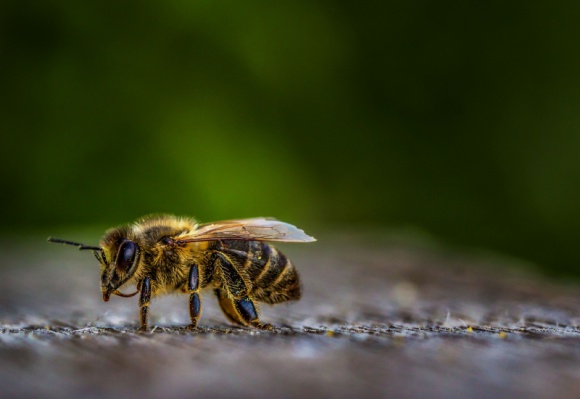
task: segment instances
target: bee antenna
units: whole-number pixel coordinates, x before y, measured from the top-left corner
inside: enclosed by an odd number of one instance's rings
[[[79,250],[85,250],[100,251],[101,249],[100,247],[94,246],[89,246],[84,244],[66,240],[57,238],[49,237],[48,242],[60,244],[69,245],[78,247]]]
[[[83,245],[79,247],[79,250],[85,250],[100,251],[101,249],[101,247],[95,246],[91,246]]]

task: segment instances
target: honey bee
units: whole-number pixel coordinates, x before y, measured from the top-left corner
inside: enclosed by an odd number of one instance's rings
[[[269,330],[274,327],[259,320],[256,301],[271,304],[300,299],[301,291],[299,276],[291,261],[267,242],[311,242],[316,240],[294,226],[274,219],[258,218],[222,221],[199,225],[194,219],[169,215],[152,215],[138,219],[135,223],[121,226],[108,230],[100,242],[100,246],[90,246],[75,242],[49,237],[48,242],[77,246],[81,250],[91,250],[101,265],[101,292],[106,303],[112,295],[130,297],[139,294],[140,331],[148,331],[149,307],[151,298],[174,292],[189,294],[189,307],[190,323],[187,329],[196,329],[202,312],[201,289],[213,289],[223,313],[232,323]],[[130,294],[122,293],[121,288],[136,285],[136,291]]]

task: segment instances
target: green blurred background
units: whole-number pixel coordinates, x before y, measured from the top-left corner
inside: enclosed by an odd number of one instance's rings
[[[578,244],[580,220],[580,27],[577,2],[471,1],[394,1],[361,3],[342,1],[242,2],[217,0],[148,2],[107,0],[98,2],[5,0],[0,3],[0,123],[2,142],[0,153],[2,233],[50,232],[66,226],[112,226],[151,212],[170,212],[195,216],[204,221],[269,214],[299,225],[319,238],[322,231],[361,229],[416,229],[452,245],[496,251],[541,265],[548,273],[580,276]]]

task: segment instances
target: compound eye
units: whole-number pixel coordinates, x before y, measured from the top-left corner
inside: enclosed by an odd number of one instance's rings
[[[133,264],[135,260],[137,249],[137,245],[132,241],[128,240],[124,240],[120,246],[118,251],[116,265],[117,269],[122,272],[126,272],[130,269]]]
[[[175,244],[172,238],[168,237],[163,237],[160,241],[162,244],[167,245],[173,245]]]

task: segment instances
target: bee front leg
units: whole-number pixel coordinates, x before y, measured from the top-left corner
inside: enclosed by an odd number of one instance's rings
[[[140,296],[139,300],[140,314],[140,331],[148,331],[149,306],[151,295],[151,286],[149,277],[145,277],[141,284]]]
[[[201,299],[198,293],[199,287],[199,272],[198,265],[194,263],[190,269],[188,281],[188,291],[190,294],[189,304],[190,320],[190,325],[186,328],[189,330],[195,330],[197,327],[199,319],[201,315],[202,307]]]

